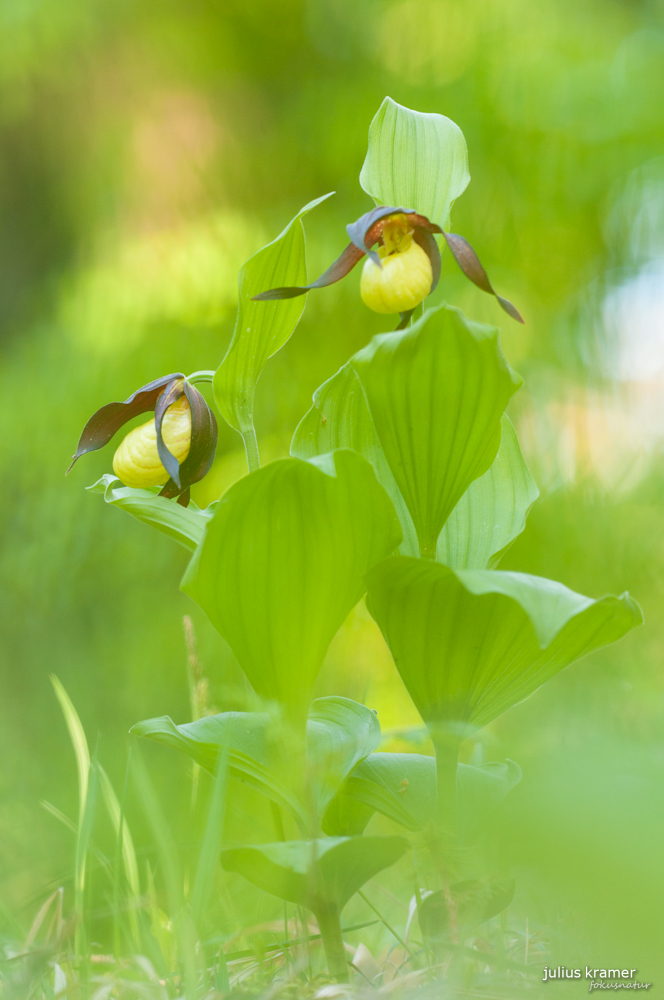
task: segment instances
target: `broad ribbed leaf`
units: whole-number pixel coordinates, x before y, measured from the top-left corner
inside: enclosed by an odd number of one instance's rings
[[[350,364],[346,364],[333,376],[319,387],[314,394],[312,407],[305,415],[296,429],[291,444],[291,454],[302,459],[308,459],[338,448],[349,448],[359,453],[371,463],[377,478],[388,494],[397,512],[403,533],[403,540],[399,550],[403,555],[418,555],[417,536],[408,510],[380,445],[359,377]]]
[[[228,745],[231,776],[248,783],[281,805],[285,805],[300,820],[304,815],[285,785],[284,776],[291,765],[282,752],[283,743],[273,725],[272,729],[269,715],[261,713],[228,712],[202,718],[194,722],[177,725],[167,716],[142,721],[131,729],[132,734],[151,739],[187,755],[211,773],[215,772],[224,746]],[[341,784],[357,764],[374,751],[380,740],[380,728],[375,712],[349,699],[333,696],[315,700],[310,707],[306,730],[306,752],[307,770],[315,804],[321,815]]]
[[[643,620],[639,606],[626,594],[593,600],[571,591],[560,583],[519,573],[484,570],[453,570],[434,562],[398,556],[385,561],[369,573],[367,606],[384,634],[406,687],[426,724],[462,722],[483,726],[515,704],[523,700],[572,661],[621,637]]]
[[[450,211],[453,203],[463,192],[470,181],[466,141],[460,128],[451,120],[443,115],[413,111],[386,97],[371,123],[367,155],[360,174],[360,185],[380,205],[405,205],[426,216],[443,229],[448,229]]]
[[[121,481],[111,474],[105,474],[101,479],[87,489],[91,492],[103,494],[106,502],[122,509],[136,518],[173,538],[190,551],[194,550],[203,538],[205,527],[217,506],[216,501],[203,511],[192,502],[185,508],[173,500],[159,496],[160,487],[141,489],[113,485]]]
[[[375,836],[371,837],[334,837],[310,841],[294,841],[225,849],[221,856],[223,867],[241,874],[256,886],[278,897],[306,907],[314,912],[332,906],[341,909],[363,884],[399,859],[408,847],[407,840],[397,836]]]
[[[445,306],[427,312],[417,323],[407,329],[374,337],[368,346],[356,354],[349,363],[359,376],[378,440],[414,523],[421,553],[434,557],[437,539],[443,525],[471,483],[489,469],[498,451],[502,412],[522,381],[508,366],[499,343],[497,329],[468,321],[459,310]]]
[[[269,734],[270,716],[260,713],[228,712],[202,718],[190,723],[176,725],[168,715],[143,721],[133,726],[130,732],[134,735],[148,738],[185,754],[211,773],[215,773],[224,747],[228,746],[229,757],[228,762],[231,776],[250,785],[286,809],[303,823],[305,818],[301,808],[277,776],[275,765],[278,754]]]
[[[504,414],[501,420],[501,439],[496,458],[486,473],[472,483],[458,502],[438,537],[436,559],[454,568],[484,568],[495,565],[517,535],[524,529],[526,516],[538,494],[537,488],[523,460],[514,429],[508,417]],[[390,497],[398,514],[404,538],[398,552],[404,555],[418,555],[417,538],[411,517],[381,447],[358,374],[347,364],[314,392],[313,404],[296,429],[291,445],[291,454],[304,459],[341,447],[349,447],[363,455],[372,465],[379,481]]]
[[[374,751],[380,742],[380,727],[376,714],[365,706],[346,698],[332,696],[315,700],[310,707],[306,730],[306,756],[315,804],[321,815],[343,781],[358,763]]]
[[[400,545],[401,535],[395,511],[367,461],[350,450],[341,450],[308,462],[292,459],[277,461],[239,481],[224,495],[186,574],[183,587],[200,605],[232,649],[256,691],[266,698],[277,700],[304,718],[316,676],[332,637],[365,591],[365,572]]]
[[[342,787],[330,802],[322,820],[322,831],[329,836],[354,836],[362,834],[376,810],[361,801],[346,794]]]
[[[365,826],[373,810],[378,811],[412,831],[417,831],[436,818],[436,780],[435,757],[418,754],[394,753],[373,753],[358,765],[331,804],[326,815],[326,830],[331,833],[338,832],[333,827],[336,815],[345,820],[345,813],[338,804],[344,800],[364,805],[368,811],[361,815]],[[513,761],[503,763],[492,762],[479,767],[463,764],[457,766],[457,803],[459,834],[465,839],[474,835],[489,812],[501,802],[521,778],[521,770]]]
[[[254,302],[251,297],[269,288],[287,285],[307,285],[304,230],[301,217],[330,196],[328,194],[309,203],[303,207],[276,240],[269,244],[248,260],[239,274],[239,300],[237,320],[231,344],[213,380],[215,400],[221,414],[228,423],[242,434],[253,427],[254,394],[257,382],[266,361],[289,340],[304,310],[305,298],[300,298],[269,302]]]
[[[436,550],[436,560],[454,569],[478,569],[493,568],[512,542],[524,529],[527,514],[540,493],[522,457],[514,428],[505,414],[501,421],[501,441],[496,458],[486,473],[472,483],[452,512],[439,535]]]

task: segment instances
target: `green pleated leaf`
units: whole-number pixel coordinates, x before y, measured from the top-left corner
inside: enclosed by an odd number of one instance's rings
[[[460,128],[451,120],[443,115],[413,111],[386,97],[370,125],[368,152],[360,174],[360,185],[380,205],[404,206],[424,215],[443,229],[449,228],[450,211],[455,199],[461,195],[470,181],[466,141]]]
[[[371,837],[334,837],[310,841],[294,841],[224,849],[221,856],[222,864],[226,870],[238,872],[255,885],[267,892],[316,912],[332,906],[340,910],[359,889],[379,872],[395,863],[408,847],[407,841],[399,836]]]
[[[343,787],[331,800],[322,819],[322,831],[329,836],[354,836],[362,834],[376,810],[358,799],[346,794]]]
[[[510,398],[523,382],[509,367],[500,347],[497,329],[469,321],[455,308],[445,306],[428,311],[416,324],[403,330],[374,337],[368,346],[356,354],[349,363],[359,377],[379,443],[414,524],[422,554],[434,556],[438,537],[443,525],[471,483],[487,471],[496,456],[500,441],[501,416]]]
[[[142,721],[132,728],[131,734],[151,739],[183,753],[210,772],[215,773],[224,747],[228,745],[230,773],[233,777],[250,784],[301,819],[304,814],[285,785],[283,778],[290,765],[282,756],[283,743],[266,713],[228,712],[202,718],[194,722],[177,725],[167,716]],[[307,772],[315,805],[321,815],[343,782],[357,764],[375,750],[380,740],[380,728],[375,712],[351,700],[336,695],[315,700],[310,707],[306,730],[306,752]]]
[[[482,726],[534,692],[542,684],[574,660],[617,639],[643,621],[639,606],[626,594],[594,600],[575,593],[558,582],[518,573],[484,570],[455,570],[430,561],[398,556],[379,564],[368,576],[367,606],[383,632],[405,685],[426,724],[459,722]]]
[[[459,764],[457,770],[457,810],[461,837],[473,838],[483,827],[485,821],[491,812],[502,802],[513,788],[521,781],[522,771],[517,763],[509,759],[504,762],[491,762],[478,766]]]
[[[436,770],[434,757],[419,754],[397,753],[373,753],[356,767],[328,809],[325,819],[325,829],[332,834],[338,832],[335,825],[339,816],[344,823],[347,810],[350,815],[363,818],[365,826],[373,811],[377,811],[412,831],[417,831],[436,818]],[[521,770],[513,761],[502,763],[492,762],[479,767],[463,764],[457,766],[457,804],[459,833],[463,840],[475,835],[488,814],[502,801],[521,778]],[[350,802],[363,806],[366,811],[353,813],[349,806]]]
[[[436,550],[436,560],[454,569],[478,569],[493,568],[516,537],[524,530],[527,515],[539,492],[521,454],[516,434],[509,418],[505,414],[501,421],[501,442],[495,459],[486,473],[472,483],[452,512],[439,535]]]
[[[253,428],[254,395],[257,382],[266,361],[288,341],[301,317],[305,304],[305,297],[271,302],[252,302],[252,296],[275,286],[307,284],[303,216],[331,195],[329,194],[308,203],[303,207],[276,240],[269,244],[248,260],[239,274],[239,301],[237,318],[232,341],[213,381],[215,400],[221,414],[230,425],[242,434]]]
[[[310,707],[306,730],[306,756],[315,805],[321,815],[347,776],[358,763],[374,751],[380,742],[380,728],[376,714],[368,708],[349,699],[333,696],[315,700]]]
[[[257,693],[284,705],[304,719],[314,682],[329,643],[346,616],[365,591],[365,572],[399,545],[401,538],[398,520],[387,495],[377,481],[370,464],[354,452],[342,450],[307,462],[296,459],[278,460],[235,484],[223,497],[186,574],[182,588],[196,600],[231,647]]]
[[[228,765],[231,776],[250,785],[287,810],[300,821],[305,821],[302,809],[277,776],[274,764],[278,751],[270,737],[270,717],[262,713],[228,712],[202,718],[190,723],[176,725],[168,715],[142,721],[133,726],[130,732],[134,735],[148,738],[185,754],[212,774],[216,771],[224,746],[228,747]]]
[[[524,462],[512,424],[507,416],[502,415],[500,445],[494,461],[486,473],[472,483],[458,502],[438,537],[436,559],[454,568],[492,568],[517,535],[523,531],[527,514],[538,495],[537,487]],[[353,448],[371,463],[378,479],[390,497],[398,514],[404,537],[398,552],[404,555],[418,555],[417,537],[412,520],[379,441],[358,373],[347,363],[314,393],[313,404],[296,429],[291,445],[291,454],[304,459],[341,447]]]
[[[87,489],[91,492],[103,494],[106,502],[118,507],[143,522],[170,536],[190,551],[194,550],[203,538],[205,527],[216,508],[216,501],[204,510],[199,509],[191,500],[186,508],[172,499],[167,499],[158,495],[162,487],[139,489],[121,486],[118,478],[110,474],[105,474],[101,479]]]
[[[291,444],[291,455],[306,460],[339,448],[349,448],[357,452],[370,462],[378,480],[388,494],[397,512],[404,537],[399,550],[404,555],[417,555],[419,551],[416,534],[410,514],[397,485],[379,441],[358,374],[350,364],[346,364],[333,376],[319,387],[314,394],[313,404],[296,429]]]

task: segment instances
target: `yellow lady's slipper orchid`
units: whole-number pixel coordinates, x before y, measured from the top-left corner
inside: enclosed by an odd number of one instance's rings
[[[178,497],[178,502],[186,506],[189,501],[189,487],[208,472],[214,458],[217,438],[216,420],[202,395],[182,374],[176,373],[148,383],[123,402],[110,403],[98,410],[85,425],[69,470],[82,455],[102,448],[126,422],[141,413],[154,410],[153,418],[129,432],[116,450],[112,466],[117,477],[128,487],[145,488],[164,485],[160,495],[169,498]]]
[[[368,258],[364,267],[360,286],[361,298],[372,310],[382,313],[401,313],[401,321],[397,329],[403,328],[410,320],[413,310],[437,287],[441,266],[440,250],[433,234],[442,236],[463,273],[479,288],[495,296],[501,307],[513,318],[523,323],[523,319],[513,304],[496,293],[474,250],[467,240],[457,234],[444,232],[439,226],[412,209],[389,206],[379,206],[346,227],[352,241],[332,265],[315,281],[308,285],[274,288],[253,296],[254,300],[263,301],[281,300],[301,295],[311,290],[328,286],[346,276],[365,254]],[[379,246],[378,252],[372,249],[377,242]]]

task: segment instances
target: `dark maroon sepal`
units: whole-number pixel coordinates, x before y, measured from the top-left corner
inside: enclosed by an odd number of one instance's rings
[[[411,209],[389,206],[380,206],[363,215],[354,223],[347,226],[347,231],[352,241],[359,249],[363,249],[366,253],[377,265],[381,266],[379,254],[370,249],[382,238],[382,234],[385,224],[389,221],[389,217],[395,214],[403,214],[414,231],[416,241],[428,252],[426,247],[418,238],[419,233],[442,233],[441,229],[427,218]]]
[[[417,214],[411,209],[388,206],[378,206],[363,215],[352,224],[346,225],[347,232],[353,244],[359,249],[366,253],[377,265],[381,266],[380,258],[377,252],[370,249],[379,239],[383,226],[378,224],[385,222],[388,216],[398,213],[409,215]]]
[[[178,502],[187,507],[189,500],[189,487],[203,478],[208,472],[214,459],[216,449],[218,429],[215,417],[204,398],[197,388],[185,381],[182,388],[190,405],[192,434],[190,448],[187,457],[179,467],[177,478],[172,475],[171,471],[167,468],[171,477],[159,494],[168,498],[178,497]]]
[[[348,274],[364,255],[364,251],[358,248],[352,243],[346,247],[342,253],[324,273],[318,279],[307,286],[292,286],[276,288],[258,294],[252,297],[252,301],[270,301],[287,299],[299,296],[311,290],[328,286],[340,280]]]
[[[514,305],[508,300],[497,294],[493,288],[486,272],[473,248],[467,240],[458,234],[443,233],[445,240],[464,275],[483,291],[494,296],[504,311],[514,319],[523,324],[524,320]]]
[[[121,427],[135,416],[154,409],[157,400],[167,385],[172,381],[184,378],[183,374],[175,373],[160,378],[143,386],[123,402],[112,402],[99,409],[87,422],[81,435],[75,454],[66,474],[70,472],[74,465],[81,456],[104,447]]]

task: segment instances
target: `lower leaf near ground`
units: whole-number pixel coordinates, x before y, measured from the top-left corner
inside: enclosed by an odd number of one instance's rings
[[[348,901],[368,880],[397,861],[408,848],[408,843],[404,838],[396,836],[374,837],[332,837],[310,841],[294,841],[223,849],[221,858],[223,867],[241,874],[256,886],[278,897],[306,907],[315,913],[324,907],[333,906],[340,911]]]
[[[407,753],[372,753],[354,769],[332,802],[325,816],[324,830],[333,835],[345,826],[357,833],[361,832],[375,811],[379,812],[412,831],[417,831],[436,818],[436,770],[434,757]],[[478,767],[459,763],[457,770],[457,787],[459,833],[463,840],[472,837],[489,814],[521,779],[521,769],[512,760],[505,763],[492,762]]]
[[[267,713],[228,712],[202,718],[194,722],[177,725],[167,716],[138,722],[130,731],[135,735],[148,738],[182,752],[211,773],[215,772],[224,747],[228,745],[230,771],[232,776],[253,786],[281,806],[285,807],[302,823],[305,819],[304,809],[289,789],[285,776],[289,764],[287,748],[284,756],[283,732]],[[315,700],[310,708],[306,732],[306,763],[313,801],[320,817],[345,779],[357,764],[374,751],[380,741],[380,729],[375,712],[347,698],[332,696]]]
[[[439,891],[430,894],[424,898],[418,912],[420,928],[425,939],[430,943],[445,939],[454,928],[469,929],[500,913],[508,907],[514,895],[515,883],[512,879],[501,880],[488,879],[484,880],[468,880],[451,885],[447,893]]]

